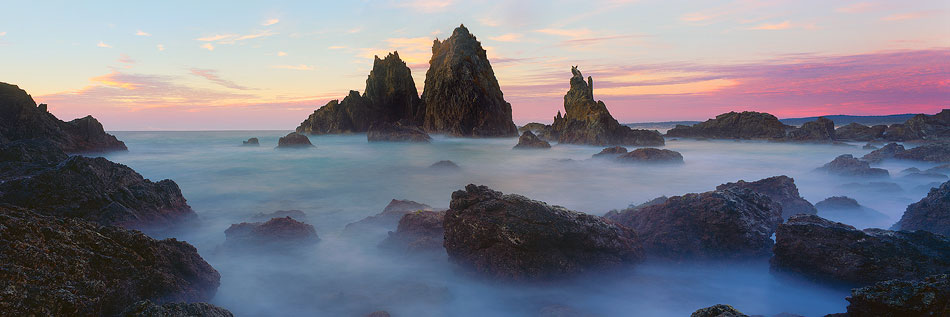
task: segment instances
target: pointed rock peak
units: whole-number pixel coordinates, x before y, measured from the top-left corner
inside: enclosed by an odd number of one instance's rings
[[[453,37],[458,36],[463,36],[474,37],[464,25],[465,24],[459,24],[461,25],[454,30],[452,35]]]
[[[577,66],[572,66],[572,77],[570,81],[570,89],[567,95],[573,98],[578,98],[578,97],[590,100],[593,100],[593,87],[592,78],[588,77],[586,82],[582,74],[578,69]]]

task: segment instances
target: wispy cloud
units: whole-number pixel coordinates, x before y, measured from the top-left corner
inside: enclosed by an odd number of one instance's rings
[[[915,12],[911,13],[904,13],[889,15],[880,19],[886,21],[898,21],[916,19],[923,17],[926,14],[922,12]]]
[[[283,51],[279,51],[278,53],[277,51],[277,56],[278,56],[282,57],[287,55],[287,53]]]
[[[165,50],[165,46],[162,44],[157,44],[156,47],[156,49],[160,51],[164,51]]]
[[[874,8],[877,4],[869,2],[858,2],[846,6],[835,9],[836,12],[843,13],[860,13],[868,11]]]
[[[343,49],[347,48],[346,46],[336,45],[334,46],[329,46],[328,49],[335,50]]]
[[[140,36],[151,36],[151,34],[143,31],[142,30],[138,30],[135,34],[135,35]]]
[[[454,0],[409,0],[407,1],[397,1],[395,4],[396,7],[408,8],[413,10],[422,12],[427,13],[431,13],[443,11],[449,8],[453,4]]]
[[[126,64],[126,68],[131,68],[131,66],[136,62],[130,58],[127,54],[121,54],[119,59],[116,61],[120,63]]]
[[[484,17],[486,18],[481,18],[477,20],[480,24],[491,27],[496,27],[501,25],[500,21],[494,18],[490,17]]]
[[[112,48],[112,46],[103,42],[104,41],[100,41],[97,45],[97,47],[104,48]]]
[[[522,39],[523,35],[518,33],[508,33],[506,34],[505,34],[489,38],[492,40],[504,42],[518,42]]]
[[[238,36],[234,34],[217,34],[215,35],[208,36],[197,38],[196,39],[197,41],[212,42],[230,38]]]
[[[232,81],[221,78],[218,74],[217,70],[207,69],[191,68],[189,72],[193,75],[204,78],[212,82],[227,88],[235,89],[240,90],[250,90],[252,89],[238,84]]]
[[[358,33],[362,31],[362,28],[358,27],[351,29],[346,32],[352,34]]]
[[[767,23],[761,24],[750,28],[748,29],[755,30],[783,30],[788,29],[793,26],[792,25],[790,21],[783,21],[785,22],[775,23]]]
[[[269,30],[265,30],[243,35],[239,34],[217,34],[196,38],[197,41],[215,43],[213,44],[230,45],[235,44],[243,41],[260,38],[272,36],[278,33]]]
[[[215,48],[215,46],[210,43],[206,43],[202,45],[199,47],[206,49],[210,51],[213,51]]]
[[[279,19],[273,18],[274,19],[269,19],[262,23],[261,25],[266,26],[270,26],[279,23],[280,21]]]
[[[303,64],[298,64],[300,65],[274,65],[270,68],[281,69],[295,70],[308,71],[315,69],[311,66]]]
[[[588,36],[593,33],[588,29],[566,29],[550,28],[541,29],[535,30],[535,32],[552,35],[575,38],[579,37]]]
[[[8,33],[5,31],[1,32],[0,31],[0,36],[4,36]]]

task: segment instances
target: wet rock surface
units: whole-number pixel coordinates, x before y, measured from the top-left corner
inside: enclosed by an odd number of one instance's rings
[[[226,250],[280,250],[314,244],[320,240],[313,226],[288,217],[274,218],[264,222],[232,224],[225,232],[226,240],[222,247]]]
[[[770,264],[773,271],[793,273],[824,282],[838,282],[855,285],[863,285],[893,279],[913,279],[950,271],[950,238],[923,231],[891,231],[879,229],[866,229],[862,231],[848,225],[827,220],[814,215],[796,215],[777,228],[776,235],[776,243]]]
[[[719,115],[715,118],[691,126],[679,125],[667,132],[667,137],[679,137],[725,139],[783,139],[786,135],[786,126],[771,114],[748,111],[744,112],[731,112]]]
[[[851,296],[845,298],[849,301],[848,316],[852,317],[873,316],[945,316],[950,313],[950,274],[938,274],[915,280],[892,280],[879,282],[869,286],[853,289]]]
[[[563,118],[559,111],[552,125],[553,134],[559,143],[572,144],[607,145],[659,146],[666,144],[662,136],[658,131],[632,129],[619,123],[609,112],[604,102],[595,100],[593,96],[593,80],[589,76],[586,81],[576,66],[571,69],[570,89],[564,97],[564,106],[565,112]]]
[[[683,156],[678,152],[666,149],[646,148],[639,148],[616,157],[616,160],[620,162],[631,163],[683,163]]]
[[[721,304],[699,309],[692,313],[689,317],[749,317],[746,315],[729,305]]]
[[[876,178],[881,177],[888,177],[889,173],[887,170],[878,168],[871,168],[869,163],[855,158],[850,154],[845,154],[839,156],[832,161],[817,169],[819,171],[841,176],[856,177],[872,177]]]
[[[514,149],[547,149],[552,146],[546,141],[542,140],[536,136],[533,132],[529,131],[525,131],[519,138],[519,142],[514,147]]]
[[[752,182],[747,182],[743,180],[733,183],[722,184],[716,187],[716,190],[724,190],[730,188],[744,188],[767,196],[782,206],[782,216],[785,220],[796,214],[816,214],[818,209],[802,197],[799,193],[798,187],[794,184],[794,179],[787,176],[782,175],[768,178]]]
[[[823,117],[819,117],[816,121],[806,122],[800,128],[789,130],[785,138],[792,141],[828,142],[835,140],[835,130],[833,121]]]
[[[139,232],[112,226],[100,226],[80,219],[52,217],[6,205],[0,205],[0,276],[4,291],[0,293],[0,310],[10,315],[115,315],[136,302],[148,299],[157,303],[176,302],[198,302],[210,300],[217,291],[220,277],[217,271],[204,261],[193,246],[175,239],[155,240]]]
[[[883,139],[885,130],[887,129],[887,125],[881,125],[867,126],[857,123],[852,123],[835,129],[835,138],[844,141],[869,141]]]
[[[396,231],[391,231],[386,239],[380,243],[380,247],[395,251],[408,251],[412,253],[427,252],[443,252],[444,233],[443,222],[445,211],[420,210],[404,214],[398,221],[398,225]]]
[[[462,25],[453,31],[451,36],[443,41],[435,40],[432,47],[432,55],[426,75],[424,91],[422,97],[425,108],[423,127],[426,131],[459,136],[498,137],[517,136],[518,130],[512,120],[511,105],[505,100],[485,51],[478,40]]]
[[[220,307],[206,303],[167,303],[159,305],[148,300],[144,300],[136,303],[126,309],[118,316],[130,317],[134,316],[141,317],[192,317],[196,316],[207,317],[231,317],[234,315],[229,311]]]
[[[445,215],[444,221],[445,237],[444,246],[451,260],[463,268],[500,280],[515,281],[536,281],[558,278],[601,269],[606,269],[639,262],[643,256],[637,234],[631,230],[594,216],[572,211],[517,195],[506,195],[483,186],[470,185],[464,189],[453,193],[450,208]]]
[[[314,147],[307,136],[296,132],[292,132],[279,139],[277,148],[281,149],[288,148],[310,148]]]
[[[880,162],[886,159],[890,159],[894,158],[896,154],[905,151],[904,146],[896,143],[890,143],[865,155],[861,159],[868,162],[875,163]]]
[[[620,146],[615,146],[611,147],[604,148],[601,152],[592,155],[592,157],[616,157],[628,153],[627,148]]]
[[[376,122],[371,125],[367,132],[367,140],[370,142],[418,142],[427,143],[431,141],[431,137],[422,129],[414,126],[408,126],[385,122]]]
[[[939,234],[950,237],[950,182],[945,182],[936,188],[932,188],[925,198],[908,206],[900,220],[894,225],[892,229],[897,230],[923,230]]]

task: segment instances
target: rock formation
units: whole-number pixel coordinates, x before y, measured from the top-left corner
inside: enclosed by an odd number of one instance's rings
[[[651,256],[675,260],[706,259],[738,259],[769,256],[773,243],[771,237],[776,228],[782,221],[782,207],[767,196],[741,187],[731,186],[723,189],[704,193],[670,197],[661,203],[631,208],[609,215],[608,218],[635,230],[640,236],[647,254]]]
[[[445,170],[459,170],[461,169],[457,164],[450,160],[441,160],[429,166],[430,169]]]
[[[758,139],[775,140],[784,139],[786,135],[786,126],[771,114],[746,111],[741,113],[731,112],[719,115],[714,118],[691,126],[679,125],[667,132],[667,137],[711,138],[716,139]]]
[[[548,125],[540,123],[532,122],[525,125],[517,129],[519,133],[523,133],[526,131],[530,131],[537,135],[544,140],[546,135],[550,135],[552,129],[551,125]]]
[[[179,186],[172,180],[163,180],[156,183],[144,178],[129,167],[100,158],[77,156],[68,157],[49,141],[16,141],[0,146],[0,173],[4,178],[0,180],[0,203],[6,203],[37,211],[46,215],[80,218],[106,225],[115,225],[133,229],[163,230],[197,217],[182,195]]]
[[[367,140],[370,142],[418,142],[427,143],[431,141],[431,137],[422,129],[414,126],[404,126],[404,125],[381,121],[371,124],[367,132]]]
[[[625,147],[619,146],[609,147],[605,148],[600,152],[596,154],[592,155],[592,157],[612,157],[614,158],[623,154],[629,153]]]
[[[292,132],[287,135],[279,139],[277,148],[283,149],[286,148],[309,148],[314,147],[307,136],[296,132]]]
[[[792,141],[808,141],[829,142],[835,140],[835,133],[834,122],[824,117],[820,117],[815,121],[805,122],[801,127],[788,131],[786,138]]]
[[[30,95],[15,85],[0,82],[0,144],[18,140],[37,139],[47,140],[55,144],[67,153],[127,150],[126,145],[111,135],[104,132],[102,125],[92,116],[88,116],[67,122],[63,122],[47,111],[46,104],[37,105]]]
[[[392,123],[403,122],[407,125],[416,125],[421,124],[424,110],[409,69],[405,62],[401,60],[397,52],[392,52],[383,59],[375,56],[373,69],[366,80],[366,85],[363,96],[357,91],[350,91],[343,101],[333,100],[326,105],[316,110],[295,131],[299,133],[312,134],[331,134],[361,132],[366,132],[373,123],[380,122]]]
[[[836,139],[844,141],[869,141],[883,139],[887,126],[885,125],[877,125],[869,127],[861,124],[853,122],[849,124],[835,129],[834,135]]]
[[[232,224],[225,232],[226,240],[223,246],[226,250],[245,249],[279,250],[308,245],[318,242],[319,238],[313,226],[296,220],[290,217],[274,218],[264,222]]]
[[[774,255],[770,261],[773,271],[795,273],[821,281],[838,282],[861,285],[892,279],[913,279],[950,271],[950,238],[923,231],[891,231],[879,229],[866,229],[862,231],[845,224],[830,221],[814,215],[796,215],[778,227],[775,237]]]
[[[302,222],[307,222],[308,219],[307,214],[300,210],[278,210],[273,212],[267,213],[262,212],[252,215],[251,219],[256,222],[265,222],[271,219],[276,218],[282,218],[289,217],[295,220]]]
[[[892,124],[885,130],[884,135],[884,139],[888,141],[904,141],[919,140],[920,136],[917,132],[911,129],[904,124]]]
[[[462,267],[497,279],[515,281],[535,281],[559,278],[597,269],[606,269],[637,262],[642,259],[642,250],[636,232],[597,217],[553,206],[518,195],[506,195],[483,186],[469,184],[465,189],[453,193],[450,208],[445,214],[444,223],[445,237],[444,246],[451,260]]]
[[[833,196],[819,202],[815,205],[819,212],[818,215],[828,220],[850,224],[854,226],[865,227],[869,227],[878,225],[888,220],[888,217],[876,210],[860,205],[855,199],[844,196]]]
[[[690,317],[749,317],[730,305],[718,304],[713,306],[708,307],[697,310],[690,315]]]
[[[945,182],[937,188],[932,188],[926,197],[915,203],[908,206],[900,220],[894,225],[892,229],[897,230],[923,230],[950,237],[950,182]]]
[[[666,144],[660,132],[647,130],[635,130],[621,124],[613,118],[603,102],[594,99],[592,78],[588,77],[586,81],[576,66],[571,69],[570,89],[564,97],[564,105],[565,113],[562,118],[559,111],[552,125],[553,134],[557,137],[557,142],[566,144],[611,145],[658,146]]]
[[[404,214],[398,221],[396,232],[390,231],[388,237],[380,245],[380,247],[399,252],[407,251],[415,253],[418,252],[442,252],[444,237],[443,220],[445,215],[445,211],[418,210]]]
[[[5,315],[26,316],[36,315],[73,316],[98,315],[107,316],[116,315],[134,303],[145,299],[160,303],[209,301],[214,295],[219,285],[220,274],[201,258],[193,246],[175,239],[155,240],[139,232],[112,226],[101,226],[76,218],[60,218],[38,214],[30,210],[0,205],[0,253],[3,259],[0,263],[0,280],[4,281],[4,291],[0,293],[0,309]]]
[[[639,148],[616,157],[616,160],[620,162],[631,163],[683,163],[683,156],[678,152],[664,149],[648,148]]]
[[[892,280],[880,282],[869,286],[853,289],[851,295],[846,298],[850,303],[847,309],[849,317],[880,316],[946,316],[950,311],[950,274],[938,274],[915,280]]]
[[[536,136],[533,132],[529,131],[524,131],[524,133],[520,136],[519,141],[513,148],[516,149],[547,149],[552,147],[547,141],[542,140]]]
[[[148,300],[144,300],[136,303],[126,309],[118,316],[129,317],[193,317],[197,316],[206,317],[234,317],[231,312],[223,308],[205,303],[167,303],[160,305],[154,303]]]
[[[409,200],[400,200],[392,199],[390,203],[380,213],[373,216],[369,216],[354,223],[347,224],[344,230],[348,232],[356,231],[365,226],[372,226],[390,229],[395,227],[403,216],[414,211],[425,210],[429,211],[433,210],[431,206],[413,201]]]
[[[890,159],[894,158],[897,154],[905,151],[904,146],[896,143],[890,143],[865,155],[860,159],[873,163],[877,163],[882,161],[886,159]]]
[[[767,196],[782,207],[782,218],[787,219],[793,215],[800,214],[817,214],[816,207],[800,196],[798,189],[794,182],[794,179],[784,175],[767,178],[753,182],[747,182],[743,180],[733,183],[722,184],[716,187],[716,190],[724,190],[728,188],[745,188]]]
[[[950,162],[950,143],[932,143],[918,146],[904,151],[900,151],[895,154],[894,158],[898,159],[941,163]]]
[[[931,140],[940,140],[950,138],[950,109],[943,109],[942,111],[934,115],[929,115],[919,114],[908,120],[904,124],[906,128],[913,132],[909,134],[917,137],[914,139]]]
[[[839,156],[832,161],[817,169],[817,170],[840,176],[857,177],[888,177],[889,173],[887,170],[878,168],[871,168],[868,162],[856,159],[850,154],[845,154]]]
[[[251,137],[253,138],[249,138],[247,141],[243,141],[243,144],[241,145],[248,146],[259,146],[259,139],[257,138]]]
[[[463,24],[455,29],[450,37],[441,42],[437,39],[433,42],[432,53],[425,81],[425,86],[422,97],[425,108],[423,126],[425,130],[435,133],[444,133],[457,136],[494,137],[517,136],[517,128],[513,122],[511,106],[504,98],[486,54],[480,43]]]

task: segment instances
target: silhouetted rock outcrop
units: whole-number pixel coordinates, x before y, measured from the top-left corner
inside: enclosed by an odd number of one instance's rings
[[[897,152],[894,156],[894,158],[898,159],[941,163],[950,162],[950,143],[934,143],[930,144],[926,144],[903,151]]]
[[[248,146],[259,146],[259,139],[257,138],[250,138],[246,141],[243,141],[243,144],[241,145]]]
[[[443,222],[445,211],[418,210],[404,214],[398,221],[398,225],[395,232],[390,231],[388,238],[381,243],[379,247],[397,251],[424,252],[441,252],[443,248],[444,235]]]
[[[704,193],[670,197],[661,203],[640,207],[631,208],[611,214],[608,218],[635,230],[639,234],[648,255],[675,260],[700,259],[734,259],[764,257],[769,254],[773,244],[771,237],[777,225],[781,223],[782,207],[767,196],[744,188],[731,186],[723,189]]]
[[[261,222],[232,224],[225,232],[226,240],[223,246],[227,250],[244,249],[278,250],[313,244],[318,242],[319,238],[313,226],[296,220],[290,217],[274,218],[262,223]]]
[[[520,136],[518,144],[517,144],[512,148],[516,149],[547,149],[552,147],[547,141],[542,140],[536,136],[532,131],[526,131]]]
[[[639,148],[616,157],[616,160],[620,162],[633,163],[683,163],[683,156],[678,152],[666,149],[646,148]]]
[[[444,218],[445,239],[444,246],[451,260],[464,268],[498,279],[519,281],[528,280],[543,280],[567,276],[598,269],[606,269],[637,262],[642,259],[642,250],[636,232],[597,217],[553,206],[518,195],[506,195],[483,186],[469,185],[465,189],[453,193],[450,207]]]
[[[908,141],[921,139],[920,138],[919,134],[908,127],[904,124],[892,124],[885,130],[884,135],[884,139],[888,141]]]
[[[628,151],[625,147],[619,146],[609,147],[605,148],[600,152],[596,154],[592,155],[592,157],[616,157],[628,153]]]
[[[564,105],[565,113],[562,118],[559,111],[552,125],[553,134],[557,137],[557,142],[568,144],[609,145],[657,146],[666,144],[660,132],[648,130],[636,130],[620,124],[617,120],[612,117],[603,101],[594,100],[592,78],[588,77],[586,81],[576,66],[571,68],[570,90],[564,95]]]
[[[934,115],[929,115],[919,114],[908,120],[903,125],[912,132],[911,134],[917,138],[914,139],[933,140],[940,140],[950,138],[950,109],[945,109]]]
[[[403,216],[414,211],[425,210],[432,210],[431,206],[413,201],[409,200],[402,200],[392,199],[390,203],[379,214],[365,218],[353,223],[347,224],[344,231],[353,231],[365,226],[373,226],[387,228],[391,229],[395,227]]]
[[[373,123],[380,122],[394,123],[402,121],[409,125],[416,125],[421,124],[424,110],[409,69],[405,62],[400,59],[397,52],[392,52],[383,59],[375,56],[373,69],[367,78],[364,94],[360,95],[358,91],[352,90],[342,101],[332,100],[324,106],[316,110],[295,131],[299,133],[314,134],[331,134],[361,132],[366,132]]]
[[[850,154],[845,154],[839,156],[832,161],[817,169],[817,170],[841,176],[858,177],[888,177],[889,173],[887,170],[878,168],[871,168],[868,162],[856,159]]]
[[[406,126],[399,124],[387,122],[377,122],[370,125],[370,126],[367,132],[367,140],[370,142],[420,142],[427,143],[431,141],[431,137],[426,132],[420,128],[412,126]]]
[[[891,231],[879,229],[866,229],[862,231],[848,225],[827,220],[814,215],[796,215],[777,228],[774,255],[770,261],[772,269],[776,271],[795,273],[821,281],[838,282],[861,285],[892,279],[913,279],[950,271],[950,238],[923,231]]]
[[[749,317],[730,305],[718,304],[713,306],[708,307],[697,310],[690,315],[690,317]]]
[[[894,225],[892,229],[897,230],[924,230],[950,237],[950,182],[946,182],[936,188],[932,188],[926,197],[915,203],[908,206],[900,220]]]
[[[144,300],[134,304],[121,313],[120,316],[127,317],[198,317],[231,317],[234,315],[229,311],[220,307],[206,303],[167,303],[159,305],[148,300]]]
[[[15,85],[0,82],[0,144],[18,140],[37,139],[47,140],[55,144],[64,151],[70,153],[127,150],[126,145],[111,135],[104,132],[102,125],[92,116],[88,116],[67,122],[62,121],[48,112],[45,104],[37,105],[30,95]]]
[[[892,280],[879,282],[869,286],[853,289],[851,295],[846,298],[850,303],[847,309],[849,317],[880,316],[945,316],[950,313],[950,274],[938,274],[915,280]]]
[[[836,139],[846,141],[869,141],[882,139],[887,128],[887,125],[876,125],[869,127],[858,123],[852,122],[850,124],[837,128],[834,135]]]
[[[726,139],[768,139],[773,140],[784,139],[786,135],[786,126],[771,114],[747,111],[742,113],[732,112],[719,115],[715,118],[691,126],[679,125],[667,132],[667,137],[680,137]]]
[[[0,253],[3,259],[0,263],[0,280],[4,281],[4,290],[0,296],[0,308],[5,315],[26,316],[32,315],[75,316],[97,315],[108,316],[119,314],[133,303],[148,299],[157,303],[209,301],[219,286],[220,274],[201,258],[193,246],[175,239],[155,240],[139,232],[112,226],[100,226],[80,219],[62,218],[42,215],[29,210],[0,205]]]
[[[0,145],[0,174],[5,178],[0,180],[0,202],[35,210],[40,213],[57,216],[80,218],[106,225],[115,225],[127,228],[163,230],[197,217],[182,195],[179,186],[172,180],[164,180],[154,183],[144,178],[129,167],[100,158],[91,158],[80,156],[67,157],[60,149],[45,141],[18,141]]]
[[[279,139],[277,148],[309,148],[314,147],[307,136],[296,132],[292,132],[287,135]]]
[[[728,188],[745,188],[767,196],[782,206],[782,216],[785,220],[796,214],[817,214],[816,207],[800,196],[799,191],[792,178],[783,175],[781,176],[776,176],[752,182],[747,182],[743,180],[733,183],[722,184],[716,187],[716,190],[724,190]]]
[[[442,133],[458,136],[499,137],[516,136],[518,132],[512,120],[511,105],[505,101],[501,90],[486,54],[480,43],[463,24],[462,25],[455,29],[450,37],[443,41],[434,40],[432,50],[432,55],[426,75],[424,91],[422,97],[425,108],[423,128],[429,132]]]
[[[792,141],[808,141],[829,142],[835,140],[835,133],[834,122],[824,117],[819,117],[817,120],[804,123],[801,127],[788,131],[786,138]]]

